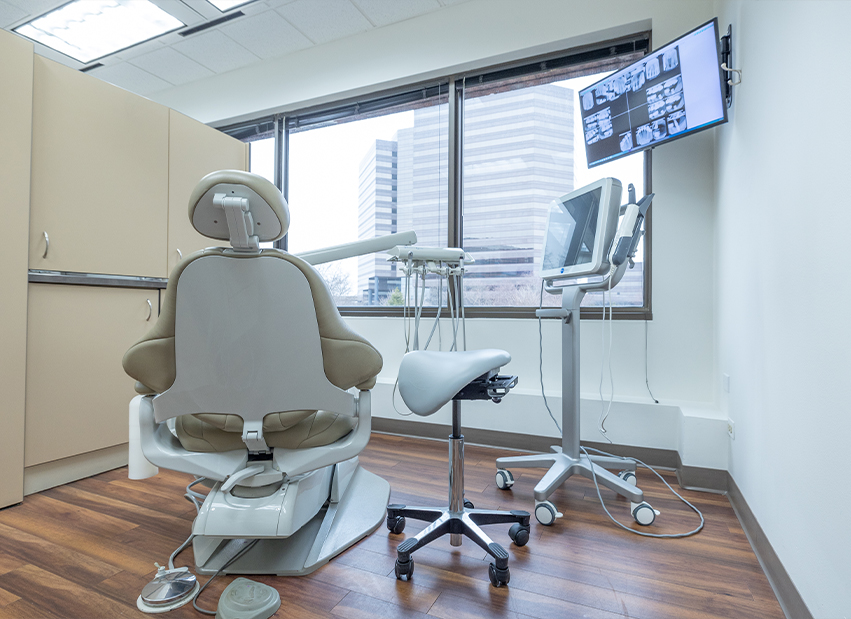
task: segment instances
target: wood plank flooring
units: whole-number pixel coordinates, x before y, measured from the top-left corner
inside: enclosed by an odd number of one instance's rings
[[[395,548],[402,539],[421,530],[425,524],[409,519],[404,534],[392,536],[384,526],[313,574],[301,578],[254,577],[279,589],[283,602],[277,618],[414,618],[659,619],[783,618],[783,613],[725,496],[680,491],[705,514],[706,526],[700,534],[682,540],[645,539],[612,526],[599,504],[592,482],[574,477],[550,498],[566,516],[547,528],[532,518],[531,540],[524,548],[513,547],[507,535],[508,524],[485,527],[490,536],[510,550],[510,586],[494,589],[487,578],[489,557],[469,541],[453,549],[447,536],[416,552],[413,581],[397,581],[394,575]],[[162,470],[157,477],[143,481],[129,481],[123,468],[26,497],[23,504],[0,510],[0,619],[142,617],[134,604],[142,588],[155,574],[154,561],[165,564],[170,553],[188,536],[195,509],[181,497],[190,476]],[[361,457],[362,465],[391,482],[391,502],[443,507],[447,500],[447,443],[375,434]],[[511,491],[501,491],[494,485],[495,459],[506,451],[467,445],[466,452],[465,494],[477,507],[533,510],[533,488],[545,471],[537,469],[514,469],[516,483]],[[648,471],[638,472],[639,483],[652,505],[663,513],[649,530],[664,533],[691,530],[699,518]],[[604,488],[603,495],[611,512],[624,523],[631,522],[627,502]],[[217,577],[198,602],[213,609],[221,592],[233,577]],[[176,618],[201,616],[190,605],[163,616]],[[178,558],[177,564],[193,566],[191,547]],[[674,474],[664,474],[676,489]]]

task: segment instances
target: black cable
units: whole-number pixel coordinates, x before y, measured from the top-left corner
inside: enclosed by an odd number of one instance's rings
[[[648,354],[648,328],[649,322],[645,320],[645,382],[648,392],[655,403],[659,405],[659,400],[653,395],[649,385],[649,372],[648,365],[649,367]]]
[[[256,544],[259,540],[255,539],[247,545],[217,570],[200,588],[193,600],[193,607],[199,612],[209,615],[215,616],[218,611],[211,611],[207,609],[200,608],[197,604],[197,600],[206,588],[221,572],[232,564],[242,556]]]

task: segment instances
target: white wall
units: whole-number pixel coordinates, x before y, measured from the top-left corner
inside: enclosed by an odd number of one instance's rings
[[[736,437],[731,446],[729,470],[815,618],[851,617],[851,536],[848,531],[851,503],[844,483],[851,426],[848,391],[851,362],[851,324],[845,315],[851,303],[851,284],[845,275],[851,214],[847,186],[851,138],[848,119],[851,97],[848,75],[847,32],[851,17],[851,2],[770,2],[720,1],[721,24],[734,24],[734,65],[744,70],[743,83],[736,88],[730,123],[718,129],[716,250],[719,371],[731,375],[731,391],[721,404],[736,424]]]
[[[591,3],[578,0],[473,0],[424,16],[157,94],[155,99],[200,120],[217,124],[271,110],[284,110],[447,74],[454,68],[469,68],[604,40],[651,27],[657,47],[713,17],[713,1],[655,1],[613,0]],[[710,132],[660,148],[653,156],[653,190],[658,194],[653,206],[653,320],[649,325],[649,373],[651,388],[662,405],[653,405],[645,386],[644,322],[622,321],[614,324],[614,374],[616,401],[608,428],[614,442],[679,450],[685,464],[724,469],[727,463],[728,440],[718,402],[714,337],[714,136]],[[511,352],[515,361],[506,369],[521,376],[521,388],[493,411],[465,414],[465,425],[513,432],[556,435],[539,396],[537,322],[533,320],[471,320],[469,347],[501,347]],[[396,417],[388,398],[403,349],[401,320],[360,318],[348,322],[378,346],[385,358],[385,370],[375,400],[375,416]],[[600,321],[588,321],[582,328],[583,439],[602,440],[595,428],[600,409],[597,395],[601,361]],[[556,322],[545,323],[545,385],[555,399],[560,392],[560,338]],[[449,421],[445,414],[427,419],[432,422]],[[560,401],[550,403],[558,415]]]

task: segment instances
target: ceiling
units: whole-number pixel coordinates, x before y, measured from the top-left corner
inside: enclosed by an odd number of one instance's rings
[[[188,25],[184,28],[85,65],[36,43],[36,52],[73,68],[82,69],[99,63],[103,65],[88,70],[89,74],[141,95],[148,95],[214,75],[224,73],[362,32],[396,23],[468,0],[256,0],[222,13],[206,0],[151,0]],[[0,27],[10,30],[69,1],[67,0],[0,0]],[[244,15],[187,36],[180,33],[240,11]]]

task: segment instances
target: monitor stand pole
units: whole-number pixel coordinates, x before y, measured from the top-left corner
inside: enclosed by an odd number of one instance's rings
[[[562,308],[558,310],[538,310],[539,317],[560,317],[562,321],[562,444],[552,446],[553,453],[497,458],[497,486],[507,489],[513,482],[513,478],[509,472],[502,470],[512,468],[550,468],[533,490],[536,503],[535,515],[541,524],[550,525],[561,515],[548,499],[550,495],[575,473],[591,479],[593,472],[598,482],[637,504],[643,503],[643,492],[634,485],[635,474],[617,476],[605,469],[610,468],[633,472],[636,465],[633,460],[583,454],[580,449],[580,304],[587,291],[581,285],[565,286],[562,291]]]

